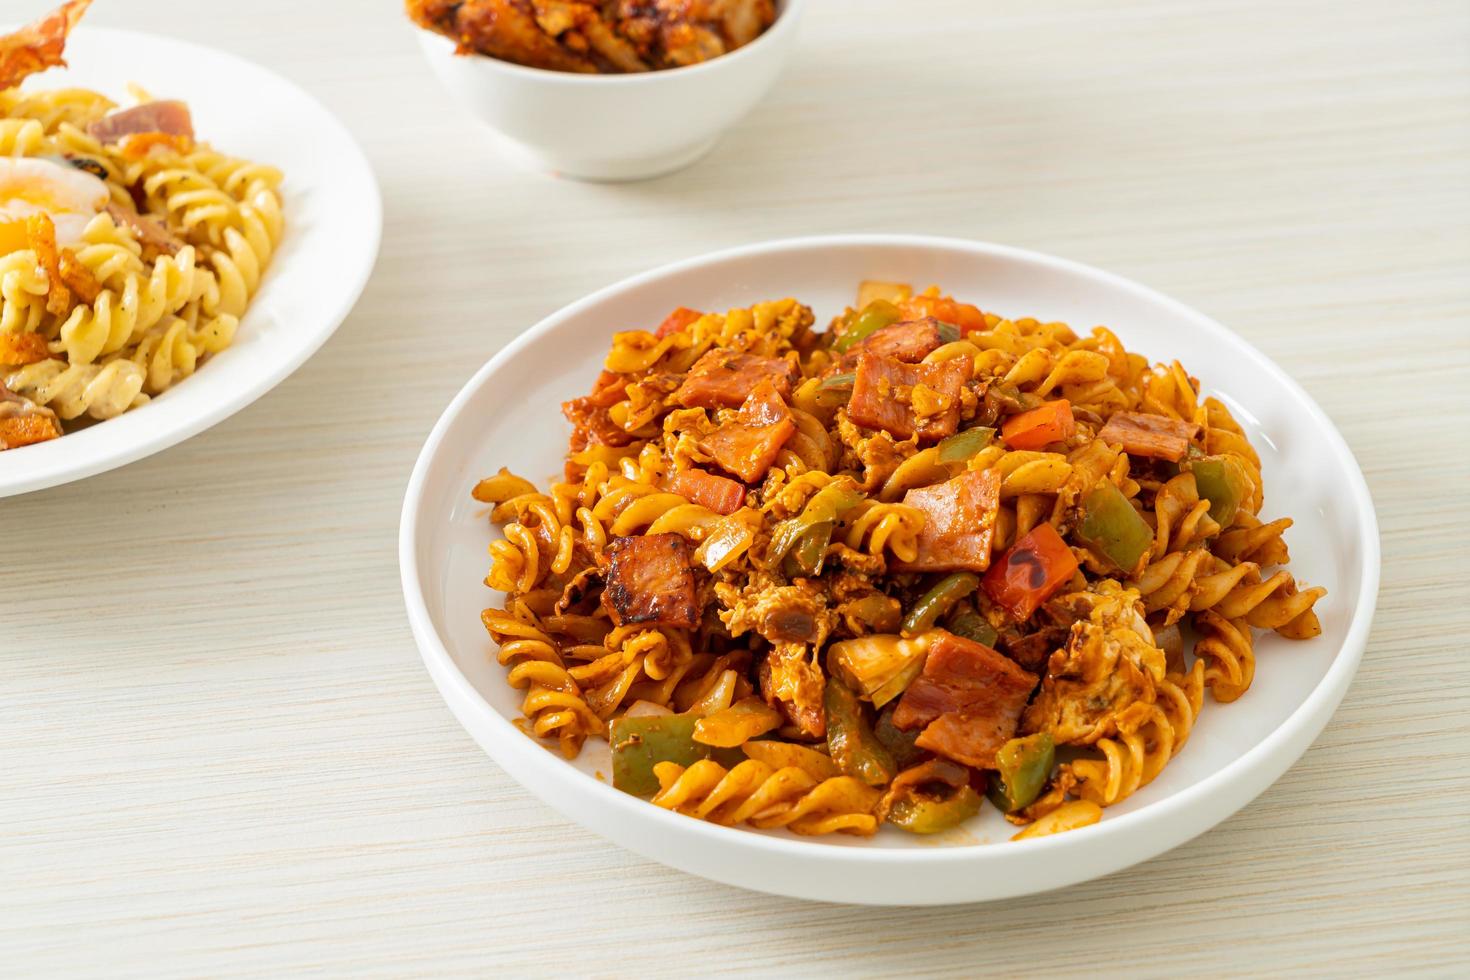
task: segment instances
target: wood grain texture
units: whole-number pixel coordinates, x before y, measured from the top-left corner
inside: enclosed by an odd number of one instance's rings
[[[0,665],[0,945],[6,974],[536,973],[1103,974],[1464,974],[1470,930],[1470,789],[1467,785],[1470,599],[1463,567],[1470,522],[1470,19],[1464,0],[1027,2],[814,0],[800,59],[771,97],[693,169],[652,183],[606,186],[566,183],[510,170],[435,86],[396,2],[103,0],[89,18],[221,46],[281,71],[318,95],[359,135],[383,183],[387,217],[381,261],[357,309],[316,358],[262,401],[184,445],[102,477],[0,503],[5,560]],[[1298,378],[1340,426],[1366,472],[1380,512],[1385,559],[1378,615],[1361,672],[1324,736],[1276,786],[1219,828],[1145,865],[1063,892],[994,905],[906,911],[809,904],[748,894],[660,868],[591,837],[530,797],[488,760],[452,720],[421,667],[403,616],[394,549],[401,493],[422,438],[460,384],[522,327],[598,286],[665,261],[766,237],[853,230],[931,232],[1014,243],[1093,263],[1161,288],[1230,324]],[[38,3],[6,0],[3,19],[25,19]]]

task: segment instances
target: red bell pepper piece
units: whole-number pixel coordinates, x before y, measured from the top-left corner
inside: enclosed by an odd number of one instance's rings
[[[999,560],[993,562],[982,580],[982,586],[993,601],[1018,621],[1025,621],[1047,600],[1068,583],[1079,567],[1077,559],[1051,524],[1040,524],[1014,543]]]
[[[1008,448],[1020,450],[1039,450],[1047,445],[1070,437],[1075,431],[1075,422],[1069,401],[1062,399],[1048,402],[1033,410],[1013,416],[1003,424],[1001,433]]]
[[[962,336],[972,332],[985,330],[988,326],[983,312],[973,305],[959,302],[950,297],[919,294],[897,303],[904,320],[915,320],[931,317],[958,327]]]
[[[659,338],[664,338],[670,334],[684,329],[704,315],[700,312],[681,306],[670,313],[657,329],[655,334]]]

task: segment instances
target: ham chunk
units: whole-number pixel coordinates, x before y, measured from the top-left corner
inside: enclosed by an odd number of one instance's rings
[[[859,356],[848,413],[852,421],[867,428],[882,429],[899,439],[907,439],[917,434],[921,442],[934,442],[955,432],[959,423],[962,387],[969,378],[970,365],[966,359],[958,358],[935,364],[906,364],[892,357],[865,352]]]
[[[642,624],[692,629],[698,625],[701,612],[698,602],[690,549],[687,541],[676,532],[651,535],[615,538],[605,549],[609,564],[602,601],[616,625]]]
[[[696,469],[689,469],[676,474],[667,484],[668,490],[685,498],[694,503],[724,515],[732,514],[744,504],[746,490],[743,485],[732,480]]]
[[[761,380],[732,419],[720,425],[700,441],[700,448],[711,456],[720,467],[738,476],[746,483],[754,483],[763,478],[786,442],[795,432],[796,426],[790,411],[772,379],[768,377]]]
[[[686,408],[734,408],[742,405],[762,379],[769,379],[782,398],[789,397],[791,390],[791,367],[782,359],[714,349],[701,357],[693,366],[673,397]]]
[[[914,561],[893,565],[898,571],[960,571],[982,572],[988,569],[998,510],[1000,478],[995,469],[969,471],[944,483],[911,489],[905,494],[904,503],[925,512],[925,522],[917,538],[918,551]]]
[[[1194,423],[1172,419],[1156,414],[1121,411],[1113,414],[1096,436],[1099,440],[1122,447],[1128,454],[1178,462],[1186,454],[1190,440],[1198,433],[1199,426]]]
[[[187,105],[180,101],[163,100],[150,102],[133,107],[113,112],[88,125],[88,133],[104,144],[117,143],[129,135],[157,133],[192,141],[194,137],[191,116]]]
[[[894,323],[876,330],[859,344],[857,350],[851,351],[842,358],[841,365],[844,370],[850,370],[857,362],[859,355],[864,352],[890,357],[905,363],[917,364],[944,343],[940,330],[940,322],[932,316],[917,320]]]
[[[186,243],[157,220],[139,213],[130,206],[124,207],[114,202],[108,204],[106,209],[116,224],[128,228],[142,245],[144,261],[151,261],[162,254],[176,255]]]
[[[903,730],[923,729],[915,744],[958,762],[979,768],[993,768],[996,752],[1015,734],[1018,722],[1038,679],[1003,655],[987,646],[941,631],[931,646],[922,674],[912,682],[901,698],[893,716],[894,725]]]

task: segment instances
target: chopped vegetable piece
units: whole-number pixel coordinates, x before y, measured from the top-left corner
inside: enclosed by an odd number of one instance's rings
[[[1211,502],[1210,517],[1222,527],[1227,527],[1233,520],[1239,508],[1251,493],[1251,479],[1238,461],[1229,456],[1208,456],[1189,462],[1185,468],[1194,474],[1198,495]]]
[[[773,530],[767,553],[768,558],[773,562],[784,557],[810,529],[822,524],[833,524],[861,501],[863,497],[852,480],[845,477],[836,480],[824,487],[810,498],[800,514],[777,525]]]
[[[821,522],[810,527],[798,538],[796,543],[785,556],[783,562],[783,570],[788,578],[805,577],[815,577],[821,573],[826,551],[835,525],[831,522]]]
[[[1126,577],[1136,577],[1154,541],[1154,531],[1119,489],[1111,482],[1103,480],[1082,501],[1082,519],[1076,530],[1076,538],[1101,559],[1109,562]]]
[[[973,609],[967,607],[952,617],[946,625],[946,629],[958,636],[994,648],[998,640],[998,633],[986,619]]]
[[[834,409],[847,404],[851,397],[855,375],[849,372],[832,375],[824,379],[818,384],[814,397],[817,404],[825,409]]]
[[[701,312],[681,306],[674,310],[660,325],[656,331],[656,337],[662,338],[685,329],[704,316]]]
[[[755,511],[747,509],[726,517],[713,525],[695,552],[694,559],[712,573],[717,571],[747,551],[755,541],[755,528],[752,523],[759,524],[759,516]]]
[[[743,485],[727,478],[696,469],[689,469],[676,474],[668,483],[668,490],[704,507],[724,515],[732,514],[744,504],[746,490]]]
[[[1048,731],[1009,740],[996,754],[996,771],[991,781],[988,797],[1001,811],[1009,813],[1030,805],[1040,794],[1051,774],[1055,761],[1055,746],[1053,737]]]
[[[705,437],[700,445],[720,467],[738,476],[747,483],[754,483],[763,478],[785,443],[797,430],[790,411],[772,379],[766,376],[757,384],[732,420]]]
[[[959,302],[950,297],[934,295],[933,290],[898,303],[898,307],[906,319],[932,316],[946,323],[954,324],[964,335],[989,328],[984,313],[973,305]]]
[[[863,713],[862,705],[856,693],[836,678],[828,678],[824,698],[828,747],[832,760],[844,774],[857,778],[871,786],[886,786],[893,778],[898,770],[891,754],[876,738]]]
[[[904,301],[912,296],[912,289],[909,284],[875,280],[865,280],[859,283],[856,305],[861,310],[875,300],[881,299],[896,304]]]
[[[893,723],[893,716],[897,706],[890,704],[881,711],[873,727],[874,735],[889,751],[899,769],[903,770],[921,761],[929,755],[927,751],[916,746],[919,731],[907,732],[898,729]]]
[[[829,673],[841,679],[879,707],[898,695],[922,669],[925,655],[934,637],[925,633],[908,639],[890,634],[871,634],[836,642],[827,649],[827,664]]]
[[[903,318],[896,306],[888,301],[880,299],[870,303],[852,317],[844,330],[833,342],[832,350],[837,353],[844,353],[878,330]]]
[[[734,748],[753,738],[779,728],[783,722],[781,713],[757,697],[748,697],[737,701],[729,707],[712,713],[699,720],[694,726],[693,740],[702,744],[723,748]]]
[[[992,545],[999,506],[1000,476],[994,468],[971,470],[943,483],[907,490],[903,502],[924,512],[925,520],[916,539],[917,550],[913,561],[893,563],[893,569],[903,571],[962,571],[983,572],[990,567]]]
[[[1193,438],[1200,429],[1196,423],[1173,419],[1155,414],[1120,411],[1114,413],[1095,437],[1104,442],[1120,446],[1129,454],[1177,462],[1184,457]]]
[[[653,773],[653,766],[659,762],[673,762],[686,766],[715,754],[711,747],[694,742],[695,727],[699,719],[693,715],[683,714],[652,717],[624,717],[613,720],[609,727],[614,787],[637,796],[648,796],[658,791],[659,784]]]
[[[958,601],[974,592],[979,586],[979,577],[969,572],[957,572],[946,576],[929,589],[915,604],[901,625],[903,633],[910,636],[928,630]]]
[[[956,358],[938,363],[909,365],[898,360],[864,351],[859,355],[852,398],[848,406],[849,417],[858,425],[886,431],[898,439],[907,439],[917,434],[921,442],[935,442],[955,432],[958,427],[961,405],[961,392],[972,368],[966,358]]]
[[[894,715],[894,724],[905,731],[925,726],[915,744],[952,760],[979,768],[992,768],[996,751],[1014,736],[1017,724],[1038,679],[994,649],[937,630],[922,672],[906,689]]]
[[[688,543],[680,534],[670,533],[615,538],[604,550],[610,564],[602,601],[616,625],[644,624],[692,629],[699,624],[700,612]]]
[[[937,446],[937,461],[946,464],[956,464],[966,462],[988,446],[994,437],[996,429],[986,426],[976,426],[957,433],[942,440]]]
[[[950,829],[978,814],[983,800],[969,785],[970,774],[965,768],[947,760],[934,759],[900,773],[877,806],[877,813],[888,822],[913,833],[930,834]]]
[[[983,587],[992,600],[1018,621],[1026,621],[1040,605],[1066,585],[1078,568],[1078,560],[1050,524],[1041,524],[1020,539],[993,564],[982,580]]]
[[[1069,400],[1061,399],[1044,403],[1039,407],[1011,417],[1001,427],[1002,436],[1008,448],[1020,450],[1039,450],[1052,443],[1067,439],[1075,433],[1075,424]]]
[[[792,366],[783,359],[717,349],[705,354],[694,364],[673,396],[674,400],[685,407],[716,408],[723,407],[732,408],[741,406],[762,381],[769,381],[781,398],[790,397]]]
[[[770,740],[746,742],[741,749],[747,757],[764,763],[775,770],[793,767],[801,770],[819,782],[842,774],[830,757],[812,748],[794,743]]]

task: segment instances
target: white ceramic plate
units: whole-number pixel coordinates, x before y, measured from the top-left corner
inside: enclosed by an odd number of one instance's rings
[[[1375,602],[1379,577],[1379,540],[1373,507],[1363,477],[1337,430],[1300,387],[1246,342],[1209,318],[1140,285],[1076,263],[994,245],[921,237],[845,236],[784,241],[746,247],[673,265],[610,287],[550,316],[498,354],[459,392],[429,436],[408,486],[400,533],[401,572],[411,625],[429,671],[456,717],[503,769],[570,818],[633,850],[681,869],[739,886],[797,897],[876,904],[935,904],[1000,898],[1052,889],[1115,871],[1174,847],[1223,820],[1270,785],[1305,751],[1338,705],[1360,661]],[[558,403],[589,390],[613,331],[654,325],[676,305],[718,310],[790,294],[813,306],[819,325],[849,302],[864,277],[930,283],[1000,314],[1064,320],[1082,331],[1100,323],[1111,326],[1128,347],[1158,360],[1178,358],[1230,405],[1262,456],[1268,496],[1262,516],[1291,515],[1297,522],[1288,533],[1294,575],[1330,591],[1317,607],[1324,633],[1306,643],[1259,635],[1255,685],[1233,705],[1208,702],[1186,748],[1153,783],[1105,813],[1102,823],[1070,833],[1017,843],[1006,840],[1013,831],[990,806],[966,827],[934,841],[887,828],[871,839],[801,837],[720,827],[664,811],[595,778],[609,770],[605,743],[591,741],[573,764],[513,728],[520,697],[507,686],[478,616],[498,596],[482,586],[492,529],[469,492],[478,479],[504,465],[537,481],[560,472],[567,431]]]
[[[230,54],[176,40],[132,32],[82,26],[71,36],[65,53],[70,67],[32,76],[23,86],[28,90],[86,86],[124,102],[127,82],[136,82],[159,98],[177,97],[189,103],[199,137],[224,152],[277,166],[284,172],[285,235],[229,349],[203,363],[196,374],[138,409],[48,442],[0,453],[0,497],[54,486],[118,467],[173,445],[213,425],[256,400],[296,370],[328,339],[353,307],[375,262],[381,233],[381,199],[370,164],[346,129],[313,97],[279,75]]]

